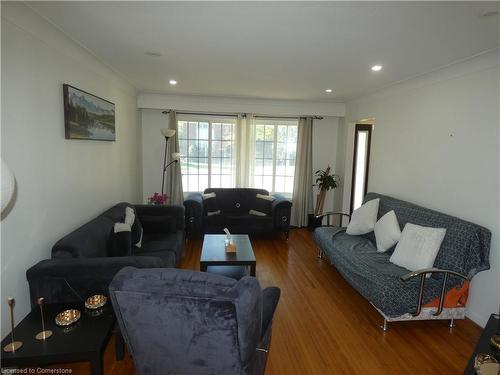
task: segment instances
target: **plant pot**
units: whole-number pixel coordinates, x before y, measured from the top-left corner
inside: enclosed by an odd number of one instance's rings
[[[321,226],[322,222],[323,221],[319,218],[316,218],[314,214],[309,214],[308,217],[308,229],[312,231],[313,230],[316,228]]]

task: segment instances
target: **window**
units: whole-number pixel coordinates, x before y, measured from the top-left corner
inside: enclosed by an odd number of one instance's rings
[[[296,120],[286,120],[256,119],[255,124],[255,160],[254,165],[252,186],[265,189],[273,193],[282,193],[290,197],[293,191],[293,189],[297,142],[297,136],[298,124]]]
[[[235,187],[235,134],[236,118],[216,119],[198,118],[195,117],[178,121],[179,139],[179,144],[181,156],[181,165],[183,188],[185,192],[199,192],[209,187]]]
[[[355,134],[352,177],[351,196],[351,212],[360,207],[367,192],[367,188],[369,169],[370,148],[372,125],[361,124],[357,124],[355,128]]]

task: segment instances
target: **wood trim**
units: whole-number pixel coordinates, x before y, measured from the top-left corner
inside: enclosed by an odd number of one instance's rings
[[[372,130],[373,126],[370,124],[356,124],[355,127],[354,146],[352,172],[351,188],[350,211],[351,215],[353,211],[354,199],[355,177],[356,166],[357,164],[356,160],[358,139],[360,131],[368,131],[367,159],[366,164],[365,174],[365,178],[364,195],[368,194],[367,193],[368,182],[369,170],[370,158],[371,146]]]

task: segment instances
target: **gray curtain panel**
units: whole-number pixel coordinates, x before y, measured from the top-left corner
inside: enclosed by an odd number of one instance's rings
[[[168,197],[167,204],[175,204],[182,205],[184,200],[181,169],[180,162],[171,165],[167,170],[167,175],[165,183],[165,191]],[[169,128],[176,130],[174,137],[170,138],[168,144],[168,154],[171,158],[172,153],[176,153],[180,152],[178,133],[178,127],[176,114],[175,110],[171,110],[169,116]]]
[[[312,158],[312,143],[313,121],[311,117],[308,117],[299,119],[295,173],[293,194],[292,198],[291,225],[300,227],[307,226],[308,214],[313,212],[313,194],[312,187],[313,183]]]

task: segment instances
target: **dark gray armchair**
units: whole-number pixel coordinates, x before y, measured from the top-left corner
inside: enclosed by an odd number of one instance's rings
[[[280,295],[280,288],[272,287],[262,290],[257,280],[252,277],[245,277],[238,281],[213,274],[177,269],[140,269],[128,267],[119,271],[109,286],[111,299],[121,331],[134,362],[137,374],[213,375],[264,374],[271,336],[272,320]]]

